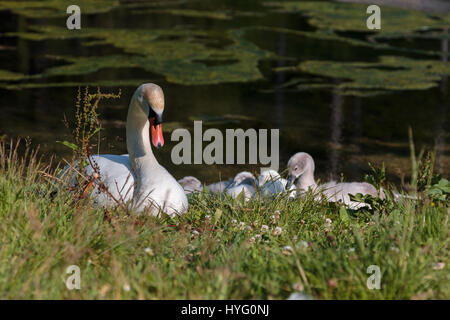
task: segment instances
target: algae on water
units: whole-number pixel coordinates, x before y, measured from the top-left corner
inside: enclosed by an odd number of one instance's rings
[[[87,14],[96,13],[101,13],[109,11],[114,8],[119,6],[119,0],[78,0],[74,2],[73,0],[46,0],[24,1],[4,1],[0,1],[0,10],[10,10],[17,14],[30,18],[49,18],[54,17],[67,16],[66,9],[71,5],[77,5],[82,8],[82,12]]]
[[[298,13],[303,14],[309,17],[308,23],[320,29],[340,31],[351,31],[368,32],[366,21],[368,16],[366,12],[367,5],[363,4],[354,4],[314,1],[297,1],[293,2],[265,2],[264,4],[268,7],[281,12],[290,13]],[[442,28],[449,25],[448,15],[437,16],[431,17],[425,13],[413,10],[393,8],[387,6],[383,6],[382,11],[382,28],[378,32],[382,34],[397,33],[395,32],[407,33],[432,28]]]
[[[228,31],[224,34],[215,34],[211,32],[196,30],[174,29],[141,30],[84,28],[78,32],[72,32],[64,28],[49,26],[35,27],[33,32],[15,34],[25,39],[36,40],[81,38],[95,38],[94,44],[109,44],[121,49],[126,53],[131,55],[122,56],[60,57],[71,64],[47,69],[43,75],[47,76],[88,74],[103,68],[111,67],[115,68],[138,67],[148,71],[164,75],[169,82],[189,85],[210,84],[232,82],[245,82],[258,80],[263,78],[258,67],[258,60],[265,58],[274,57],[269,51],[263,50],[244,38],[245,30],[237,29]],[[89,40],[83,44],[90,44]]]
[[[148,9],[146,10],[141,10],[137,11],[137,10],[132,13],[137,14],[150,14],[148,13],[157,14],[169,14],[173,15],[194,18],[205,18],[221,20],[228,20],[232,19],[230,12],[224,11],[208,11],[204,10],[182,9]]]
[[[257,26],[253,25],[222,31],[177,26],[165,29],[83,28],[74,32],[62,26],[30,24],[28,28],[8,35],[31,41],[38,41],[75,39],[83,46],[109,45],[119,49],[117,54],[100,56],[77,56],[77,54],[57,56],[66,64],[48,68],[40,74],[30,76],[0,69],[0,86],[9,88],[57,86],[67,86],[82,83],[79,79],[70,79],[71,75],[93,77],[92,81],[86,80],[86,84],[100,83],[112,85],[139,83],[140,79],[96,79],[93,74],[103,69],[138,68],[151,73],[163,76],[169,82],[186,85],[201,85],[258,81],[264,78],[258,66],[261,59],[282,58],[269,51],[260,48],[245,37],[247,30],[260,30],[264,32],[284,33],[313,38],[323,41],[339,41],[351,46],[387,50],[392,55],[394,51],[406,54],[414,53],[429,57],[449,55],[436,49],[424,49],[419,47],[405,48],[395,46],[394,40],[405,38],[431,39],[437,41],[449,40],[447,27],[450,23],[450,15],[430,15],[417,11],[382,7],[382,30],[378,32],[368,32],[365,22],[367,18],[366,5],[315,1],[296,1],[292,2],[264,2],[265,12],[278,11],[306,16],[308,22],[315,30],[297,30],[266,25]],[[303,75],[311,74],[321,77],[322,82],[286,83],[278,86],[282,88],[295,88],[299,90],[310,90],[316,88],[338,87],[345,94],[373,94],[390,90],[419,90],[433,87],[443,75],[448,75],[448,63],[436,61],[426,61],[393,56],[381,57],[378,63],[319,61],[303,61],[298,66],[287,69]],[[228,20],[240,13],[229,8],[211,11],[184,5],[185,1],[122,3],[117,0],[81,0],[77,2],[84,13],[97,13],[106,12],[120,6],[132,13],[137,13],[136,8],[152,8],[139,11],[145,13],[165,14],[221,20]],[[72,2],[64,0],[21,1],[17,2],[0,0],[0,10],[7,9],[26,17],[41,18],[66,15],[65,8]],[[328,78],[344,80],[338,84],[326,82]],[[360,32],[358,38],[351,35],[349,31]],[[376,42],[380,39],[393,40],[388,43]],[[56,77],[67,77],[67,81],[55,80]]]
[[[450,63],[432,60],[416,60],[403,57],[389,56],[382,56],[379,62],[372,63],[364,62],[346,62],[324,61],[305,61],[294,67],[279,68],[278,71],[286,71],[312,74],[318,76],[340,80],[342,80],[334,86],[344,94],[351,95],[368,95],[377,94],[391,90],[422,90],[431,88],[436,86],[443,76],[450,76]],[[315,86],[319,88],[321,85],[312,84],[310,85],[300,84],[297,89],[303,90],[305,87],[310,89]]]
[[[13,72],[6,70],[1,70],[0,68],[0,81],[15,81],[25,79],[27,78],[27,76],[20,73]]]

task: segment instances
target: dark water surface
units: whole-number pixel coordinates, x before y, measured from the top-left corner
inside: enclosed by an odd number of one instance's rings
[[[280,170],[284,169],[289,156],[298,151],[308,152],[315,158],[317,176],[323,179],[338,178],[343,174],[346,180],[362,180],[370,162],[379,165],[384,161],[391,177],[398,182],[402,175],[409,176],[410,164],[408,137],[408,126],[413,129],[416,149],[433,148],[437,151],[437,170],[448,177],[450,157],[448,121],[450,100],[448,79],[445,75],[431,88],[424,90],[386,90],[376,95],[341,94],[334,86],[317,90],[300,90],[288,83],[318,82],[336,85],[343,81],[311,74],[285,71],[275,72],[275,68],[295,66],[304,61],[323,60],[339,62],[377,62],[381,56],[398,56],[421,60],[448,61],[448,40],[436,38],[427,39],[419,38],[381,39],[378,43],[387,43],[398,48],[442,51],[444,55],[431,57],[415,52],[401,51],[391,48],[377,49],[367,46],[356,46],[347,42],[282,32],[273,28],[282,28],[316,33],[317,29],[305,15],[270,10],[259,1],[179,1],[167,6],[134,7],[128,2],[107,12],[82,15],[82,28],[137,29],[203,30],[215,34],[212,38],[205,39],[206,47],[221,49],[230,45],[230,40],[221,35],[232,29],[261,26],[266,29],[252,29],[246,32],[244,39],[274,56],[260,59],[257,66],[263,78],[241,82],[233,81],[188,85],[171,80],[165,75],[137,66],[119,68],[108,66],[86,74],[73,74],[41,77],[37,79],[3,80],[0,86],[0,133],[10,137],[30,137],[35,145],[39,144],[45,158],[55,153],[60,157],[70,157],[71,151],[55,141],[69,140],[70,136],[62,121],[65,115],[69,118],[73,117],[78,87],[106,80],[113,82],[111,86],[101,86],[103,92],[114,92],[122,88],[122,99],[102,103],[100,110],[105,139],[100,146],[103,153],[126,153],[124,126],[129,100],[140,80],[157,83],[164,89],[166,100],[165,122],[179,122],[192,129],[194,119],[205,119],[204,128],[217,127],[223,131],[227,128],[280,128]],[[65,27],[65,13],[60,17],[31,17],[21,13],[4,10],[0,12],[0,69],[27,75],[39,75],[51,68],[68,64],[55,56],[87,57],[117,55],[136,55],[110,43],[87,46],[82,44],[91,39],[51,39],[35,41],[15,35],[5,35],[9,32],[29,32],[32,27],[49,25]],[[177,179],[190,174],[209,182],[229,177],[245,169],[256,171],[258,166],[173,165],[170,160],[171,149],[176,144],[170,141],[170,132],[165,132],[166,147],[155,152],[158,159]],[[179,14],[157,11],[170,8],[232,14],[230,19],[192,16],[192,11]],[[352,39],[366,39],[367,34],[350,30],[338,33]],[[236,63],[236,56],[217,62],[224,66]],[[136,84],[114,85],[117,80],[136,80]],[[244,120],[230,120],[223,115],[247,116]],[[206,60],[205,65],[218,63]],[[177,41],[172,35],[167,41]],[[193,72],[187,68],[179,72]],[[204,41],[198,37],[191,41]],[[150,9],[154,12],[138,12]],[[180,56],[184,49],[180,46]]]

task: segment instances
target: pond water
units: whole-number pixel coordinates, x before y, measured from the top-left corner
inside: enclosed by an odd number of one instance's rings
[[[362,180],[368,169],[368,161],[378,166],[385,162],[390,178],[396,182],[411,173],[408,127],[412,128],[417,150],[424,148],[437,150],[437,170],[448,177],[450,160],[448,120],[449,95],[448,30],[450,15],[446,13],[425,13],[401,9],[384,9],[382,32],[370,32],[365,28],[366,5],[313,1],[290,2],[238,1],[85,1],[79,1],[82,13],[82,30],[66,30],[65,0],[56,6],[52,1],[31,1],[21,6],[0,0],[0,136],[11,138],[30,137],[34,145],[39,145],[45,160],[53,153],[59,158],[70,157],[71,151],[55,141],[70,140],[70,135],[62,120],[73,117],[78,86],[100,86],[103,92],[123,91],[120,100],[106,101],[99,107],[104,130],[101,152],[126,154],[124,125],[130,96],[141,82],[155,82],[164,89],[166,100],[165,120],[168,128],[184,127],[192,129],[194,119],[204,120],[203,128],[280,128],[280,170],[284,169],[289,156],[298,151],[308,152],[316,159],[316,175],[322,179]],[[158,160],[177,178],[193,175],[207,182],[230,177],[242,170],[257,171],[258,166],[234,165],[173,165],[169,158],[175,142],[170,142],[170,131],[165,131],[165,147],[155,151]]]

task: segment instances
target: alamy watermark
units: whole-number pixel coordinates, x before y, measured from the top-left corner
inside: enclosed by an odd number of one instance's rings
[[[81,10],[79,6],[77,5],[71,5],[67,7],[66,12],[68,14],[72,14],[67,18],[66,22],[66,25],[69,30],[80,29],[81,29]]]
[[[381,28],[381,10],[379,6],[377,5],[371,5],[367,8],[366,12],[367,14],[371,14],[368,18],[366,22],[367,28],[370,30],[380,30]]]
[[[370,265],[367,269],[367,274],[371,274],[367,279],[366,284],[368,289],[371,290],[375,290],[373,289],[380,290],[381,288],[381,271],[378,265]]]
[[[66,280],[66,285],[67,289],[72,290],[76,289],[79,290],[81,289],[81,271],[79,266],[75,265],[69,265],[66,270],[66,274],[70,274],[70,275]]]

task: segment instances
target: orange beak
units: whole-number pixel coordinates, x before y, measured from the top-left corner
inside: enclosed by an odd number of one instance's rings
[[[158,148],[163,146],[164,144],[164,140],[162,130],[162,125],[160,124],[155,124],[155,118],[153,117],[149,119],[150,121],[151,138],[153,146]]]

